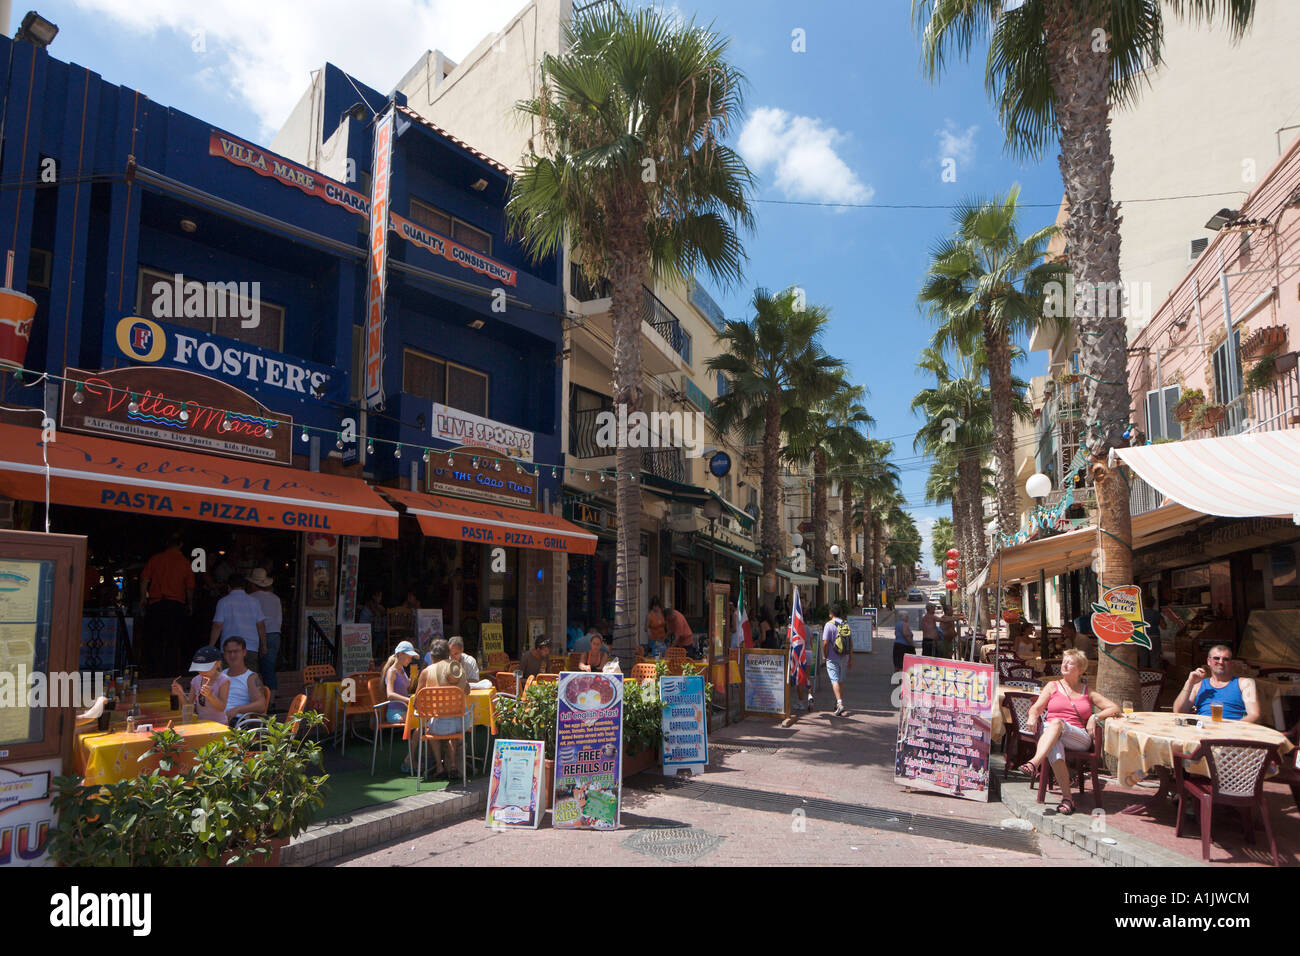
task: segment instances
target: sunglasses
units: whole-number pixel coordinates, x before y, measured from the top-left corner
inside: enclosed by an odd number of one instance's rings
[[[1214,662],[1229,662],[1234,659],[1230,657],[1211,657],[1210,660]]]

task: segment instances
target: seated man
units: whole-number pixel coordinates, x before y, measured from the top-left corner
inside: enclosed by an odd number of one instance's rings
[[[544,635],[537,638],[534,648],[522,656],[521,665],[524,681],[538,674],[546,672],[550,649],[550,639]]]
[[[171,693],[193,705],[198,719],[226,723],[226,701],[230,686],[229,678],[221,672],[222,653],[216,648],[209,645],[200,647],[194,654],[190,669],[195,674],[190,683],[190,689],[187,694],[177,680],[172,682]]]
[[[227,669],[224,674],[229,683],[226,699],[225,720],[233,727],[237,727],[244,716],[265,714],[267,710],[267,694],[260,677],[246,666],[246,647],[244,639],[238,636],[230,636],[223,643],[223,653]]]
[[[464,653],[464,642],[463,637],[457,635],[449,638],[449,659],[459,663],[464,670],[469,687],[482,688],[494,686],[490,679],[481,679],[479,666],[475,658]],[[428,663],[433,664],[432,657],[430,653]]]
[[[1231,677],[1233,654],[1228,646],[1220,644],[1211,648],[1207,656],[1209,673],[1203,668],[1197,668],[1189,675],[1173,706],[1174,713],[1192,713],[1207,717],[1211,716],[1211,704],[1222,704],[1224,719],[1259,723],[1260,709],[1253,679]]]

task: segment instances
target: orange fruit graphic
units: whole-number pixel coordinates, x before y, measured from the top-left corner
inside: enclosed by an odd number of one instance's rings
[[[1092,629],[1098,639],[1108,644],[1117,645],[1127,643],[1133,636],[1135,627],[1134,622],[1114,613],[1093,613],[1091,620]]]

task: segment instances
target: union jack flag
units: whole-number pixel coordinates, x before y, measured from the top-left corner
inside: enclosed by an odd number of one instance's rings
[[[807,650],[807,633],[797,586],[794,587],[791,617],[789,627],[790,659],[790,676],[799,688],[809,686]]]

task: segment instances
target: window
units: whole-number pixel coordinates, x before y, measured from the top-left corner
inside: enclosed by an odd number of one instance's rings
[[[403,368],[402,391],[429,401],[439,403],[487,418],[488,396],[488,375],[408,348],[403,350]]]
[[[222,336],[276,352],[283,351],[284,309],[260,299],[260,284],[248,282],[206,282],[202,299],[192,292],[191,282],[203,282],[193,276],[184,276],[186,286],[180,303],[175,302],[175,275],[142,268],[138,273],[137,310],[140,315],[160,319],[175,325]],[[252,327],[244,327],[245,319],[258,319]]]
[[[1240,344],[1240,329],[1233,332],[1233,351],[1235,359],[1235,368],[1230,366],[1226,340],[1213,353],[1212,364],[1215,393],[1213,401],[1227,404],[1237,397],[1239,386],[1242,380]]]
[[[1182,435],[1181,426],[1174,414],[1174,410],[1180,398],[1180,388],[1176,385],[1164,387],[1164,416],[1161,415],[1161,390],[1151,390],[1146,393],[1146,407],[1147,437],[1152,440],[1160,438],[1181,439]]]
[[[49,250],[30,248],[27,275],[27,286],[48,289],[50,286],[52,266],[52,255]]]
[[[490,256],[492,250],[492,235],[421,201],[412,199],[409,207],[410,217],[413,221],[476,251]]]

